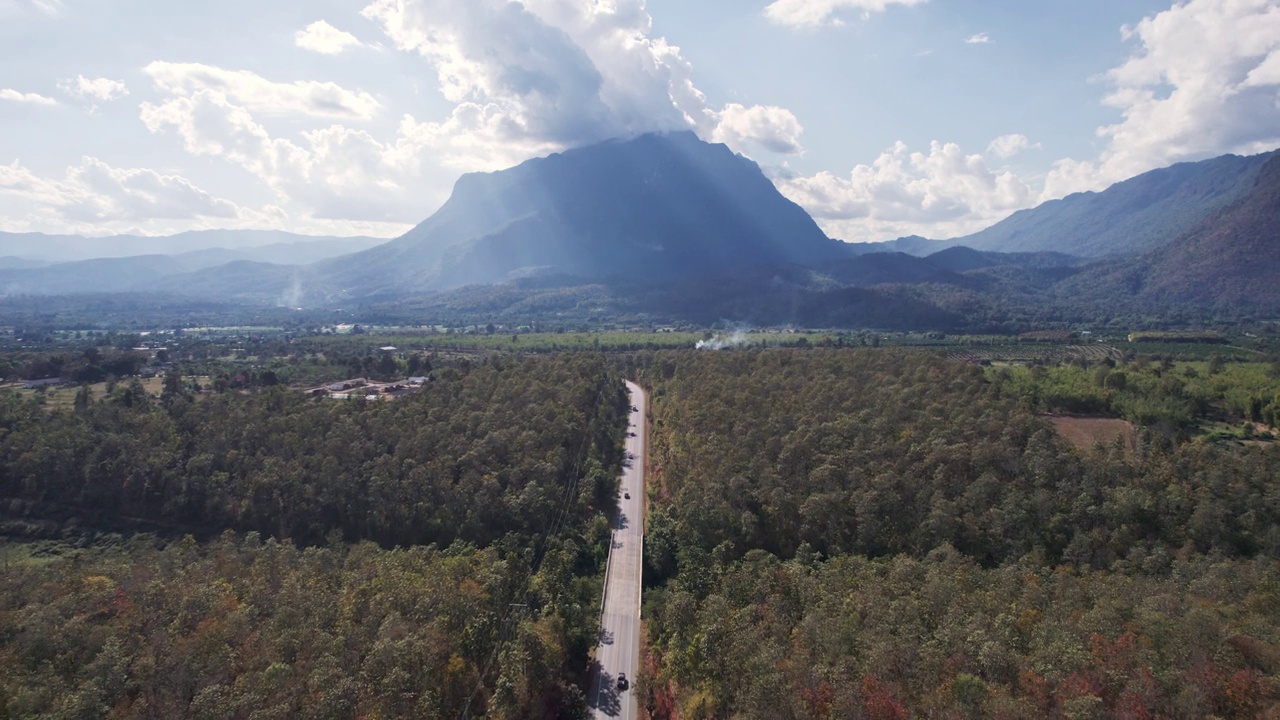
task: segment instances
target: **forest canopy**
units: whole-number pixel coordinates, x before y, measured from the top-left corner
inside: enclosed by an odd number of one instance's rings
[[[1277,709],[1280,656],[1280,454],[1265,448],[1218,447],[1144,430],[1135,449],[1119,444],[1082,453],[1066,443],[1011,384],[991,382],[981,370],[922,353],[895,351],[769,350],[728,353],[654,353],[637,360],[638,370],[652,388],[654,493],[646,549],[646,612],[652,639],[648,692],[658,717],[827,718],[982,717],[1250,717]]]

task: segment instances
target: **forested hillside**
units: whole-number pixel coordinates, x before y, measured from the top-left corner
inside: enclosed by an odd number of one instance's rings
[[[658,717],[831,718],[982,717],[1251,717],[1277,709],[1280,662],[1280,505],[1275,501],[1280,455],[1270,450],[1177,443],[1159,434],[1143,433],[1134,451],[1118,445],[1082,455],[1032,413],[1033,405],[985,378],[980,370],[927,355],[895,352],[774,350],[732,353],[652,354],[638,361],[652,390],[654,502],[646,545],[646,613],[652,640],[647,698]]]
[[[606,554],[628,400],[620,379],[599,355],[576,354],[536,360],[502,358],[437,367],[423,392],[391,402],[335,401],[280,387],[252,395],[229,392],[193,399],[176,386],[154,399],[137,384],[121,384],[106,398],[78,398],[74,409],[52,410],[12,392],[0,393],[0,486],[5,532],[100,543],[104,529],[157,531],[118,548],[74,552],[67,561],[5,563],[0,619],[0,717],[238,718],[271,717],[458,717],[466,707],[507,717],[571,716],[585,707],[579,686],[595,639],[600,573]],[[176,541],[184,532],[215,538],[225,529],[241,531],[208,545]]]
[[[1242,200],[1211,216],[1189,232],[1157,250],[1130,259],[1095,265],[1054,289],[1058,297],[1084,299],[1099,308],[1137,308],[1149,312],[1167,312],[1171,308],[1189,308],[1212,311],[1223,317],[1271,317],[1280,311],[1280,283],[1274,282],[1280,274],[1280,155],[1273,155],[1256,175],[1256,181]]]
[[[1151,251],[1189,232],[1217,212],[1243,198],[1253,186],[1261,166],[1277,157],[1274,152],[1244,157],[1229,155],[1157,169],[1118,183],[1102,191],[1078,193],[1019,212],[985,230],[949,242],[977,249],[1010,252],[1056,251],[1084,257],[1123,256]]]

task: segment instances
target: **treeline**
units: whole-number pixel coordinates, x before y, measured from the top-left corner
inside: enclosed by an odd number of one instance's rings
[[[1047,411],[1108,414],[1123,417],[1140,426],[1157,426],[1167,430],[1183,429],[1202,418],[1213,417],[1280,427],[1280,363],[1228,362],[1217,356],[1206,362],[1177,362],[1167,359],[1155,361],[1142,357],[1121,365],[1110,362],[1093,365],[1082,363],[1053,366],[1005,367],[989,370],[989,376],[1013,394],[1026,399],[1039,409]]]
[[[1186,707],[1237,718],[1276,704],[1280,652],[1280,607],[1271,602],[1280,573],[1280,507],[1274,500],[1280,453],[1178,443],[1147,431],[1132,452],[1120,445],[1081,455],[1033,414],[1034,407],[975,369],[922,353],[770,350],[728,353],[650,354],[635,360],[652,393],[653,433],[650,458],[657,484],[646,544],[646,613],[653,645],[646,697],[659,717],[1142,717]]]
[[[63,352],[27,353],[0,355],[0,377],[8,380],[19,379],[31,380],[56,377],[60,377],[67,381],[82,383],[97,383],[112,377],[127,377],[135,375],[148,364],[149,357],[141,353],[89,346],[80,351]]]

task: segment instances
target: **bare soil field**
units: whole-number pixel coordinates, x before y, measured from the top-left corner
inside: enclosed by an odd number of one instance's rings
[[[1046,416],[1061,435],[1079,449],[1090,450],[1097,444],[1110,445],[1118,437],[1123,437],[1126,447],[1131,451],[1135,448],[1136,430],[1131,423],[1122,419],[1099,417],[1060,415]]]

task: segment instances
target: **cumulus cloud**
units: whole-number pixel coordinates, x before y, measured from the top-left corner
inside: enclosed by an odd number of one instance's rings
[[[990,44],[992,41],[988,33],[979,33],[965,38],[965,43],[970,44]]]
[[[568,3],[551,0],[523,4],[497,0],[376,0],[363,13],[379,23],[398,48],[419,53],[435,68],[442,94],[460,107],[452,119],[459,130],[491,134],[493,142],[547,142],[565,145],[592,142],[612,136],[679,126],[682,118],[668,99],[663,106],[628,107],[634,99],[627,94],[617,94],[618,106],[606,102],[605,77],[585,48],[574,40],[563,26],[550,25],[534,12],[539,8],[550,14],[559,14]],[[579,7],[561,19],[585,36],[612,37],[608,24],[614,18],[603,18],[600,13]],[[651,53],[646,62],[656,65],[657,59]],[[478,123],[470,128],[459,124],[469,121]]]
[[[0,90],[0,100],[4,100],[14,102],[50,106],[57,105],[57,101],[51,98],[35,93],[24,93],[8,88],[4,88]]]
[[[856,166],[846,178],[825,172],[809,177],[776,177],[775,182],[783,193],[808,210],[830,235],[852,241],[881,241],[916,233],[937,238],[952,237],[981,229],[1017,210],[1032,205],[1037,197],[1030,187],[1010,171],[992,171],[982,154],[965,154],[957,144],[933,142],[928,153],[912,151],[901,141],[870,164]]]
[[[156,61],[143,68],[158,90],[181,96],[191,96],[202,91],[214,91],[253,110],[276,114],[298,114],[345,119],[366,120],[373,118],[380,106],[377,100],[366,92],[349,90],[332,82],[302,81],[283,83],[270,81],[252,72],[231,70],[197,63],[175,63]]]
[[[84,100],[94,100],[102,102],[107,102],[121,98],[130,94],[124,82],[103,78],[90,79],[78,74],[76,79],[67,79],[58,84],[59,89],[71,96]]]
[[[1144,20],[1135,27],[1123,29],[1123,37],[1138,44],[1133,56],[1104,76],[1111,89],[1104,103],[1121,111],[1122,121],[1097,130],[1107,144],[1097,161],[1061,160],[1046,179],[1044,197],[1058,197],[1074,191],[1101,189],[1114,182],[1182,160],[1194,160],[1229,152],[1251,154],[1280,147],[1280,6],[1273,0],[1189,0]]]
[[[179,176],[162,174],[146,168],[125,169],[113,167],[96,158],[85,156],[78,166],[69,167],[61,180],[39,177],[16,161],[9,165],[0,165],[0,195],[23,200],[36,210],[50,213],[64,220],[81,225],[120,222],[143,222],[157,219],[238,218],[242,212],[235,203],[212,195]]]
[[[1040,149],[1041,145],[1037,143],[1033,144],[1027,136],[1022,134],[1009,134],[998,137],[988,145],[988,152],[1002,159],[1009,159],[1027,150]]]
[[[860,12],[862,16],[866,17],[873,13],[885,11],[891,5],[913,6],[925,3],[928,0],[774,0],[765,9],[765,16],[774,23],[792,27],[809,28],[827,24],[841,24],[843,15],[849,11]]]
[[[314,217],[401,222],[421,219],[420,197],[415,199],[413,179],[419,175],[421,158],[417,148],[404,138],[386,145],[365,132],[338,125],[303,133],[300,143],[274,136],[244,107],[232,103],[225,95],[204,89],[187,97],[176,97],[159,104],[143,103],[140,119],[152,133],[176,131],[190,154],[216,156],[243,168],[273,189],[281,202],[299,201],[311,208]]]
[[[784,154],[796,154],[802,151],[799,138],[803,131],[801,124],[793,113],[783,108],[772,106],[745,107],[741,104],[731,103],[726,106],[720,115],[720,120],[713,133],[712,141],[724,143],[736,148],[748,142],[755,143],[773,152]]]
[[[706,139],[717,135],[740,151],[750,144],[773,151],[798,152],[799,122],[782,108],[732,105],[716,111],[692,81],[692,67],[677,47],[653,35],[652,20],[641,0],[529,0],[519,4],[504,0],[373,0],[363,14],[379,24],[398,49],[419,54],[435,69],[442,94],[457,105],[447,120],[415,125],[414,137],[443,151],[446,165],[462,169],[490,169],[512,160],[614,137],[627,137],[646,132],[694,129]]]
[[[298,31],[295,35],[295,44],[299,47],[323,54],[339,54],[350,48],[363,45],[354,35],[336,28],[324,20],[319,20]]]

